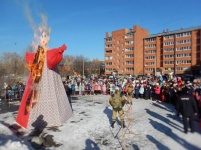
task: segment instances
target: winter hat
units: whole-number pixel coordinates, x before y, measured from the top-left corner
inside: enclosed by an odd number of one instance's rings
[[[119,90],[119,86],[118,88],[116,85],[115,90]]]

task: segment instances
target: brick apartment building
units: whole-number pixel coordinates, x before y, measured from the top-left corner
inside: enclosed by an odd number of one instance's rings
[[[125,29],[113,31],[112,34],[106,33],[105,42],[105,74],[109,75],[113,73],[120,75],[154,74],[159,71],[167,75],[169,67],[176,74],[193,74],[197,75],[200,74],[201,64],[201,57],[200,53],[201,47],[200,48],[201,38],[200,39],[201,31],[201,26],[171,31],[166,30],[159,34],[149,35],[149,31],[138,26],[133,26],[133,29]]]
[[[135,26],[131,29],[125,29],[114,31],[110,35],[108,32],[106,33],[105,44],[105,74],[108,75],[113,73],[113,72],[119,75],[128,75],[139,74],[143,74],[143,39],[149,35],[149,31],[138,26]]]

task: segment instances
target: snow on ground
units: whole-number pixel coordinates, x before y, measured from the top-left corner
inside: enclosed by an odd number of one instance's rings
[[[128,125],[128,119],[125,119],[128,127],[121,130],[119,120],[115,124],[115,128],[110,127],[112,112],[111,106],[107,107],[109,96],[107,95],[95,95],[93,96],[77,96],[72,98],[72,104],[74,115],[66,123],[59,127],[53,128],[46,128],[42,131],[53,136],[54,141],[63,145],[56,147],[48,147],[42,149],[54,150],[52,149],[59,150],[120,150],[126,146],[126,150],[154,150],[158,149],[169,150],[182,149],[196,150],[201,149],[201,132],[198,128],[198,123],[195,121],[196,128],[196,132],[194,133],[189,132],[188,134],[183,133],[182,119],[176,116],[175,108],[170,104],[154,102],[150,100],[134,99],[132,108],[134,118],[131,125]],[[0,150],[22,150],[33,149],[29,141],[30,139],[30,131],[25,131],[26,133],[20,136],[16,136],[7,126],[14,123],[17,113],[19,105],[19,101],[13,101],[10,108],[7,108],[4,100],[1,100],[0,105]],[[125,138],[122,138],[123,131],[126,131]]]

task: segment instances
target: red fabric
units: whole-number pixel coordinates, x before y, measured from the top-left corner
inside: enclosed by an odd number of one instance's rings
[[[197,95],[195,96],[197,101],[198,101],[198,107],[200,107],[201,109],[201,96],[199,95]]]
[[[47,51],[47,65],[49,69],[52,69],[58,65],[62,59],[64,50],[66,50],[67,47],[64,45],[62,46],[58,48],[57,48]]]
[[[181,86],[183,81],[182,80],[181,78],[178,78],[177,85],[180,87]]]
[[[160,94],[160,87],[155,87],[154,90],[155,90],[155,94]]]
[[[33,86],[31,75],[31,73],[28,78],[28,81],[27,81],[25,89],[21,102],[18,112],[17,119],[16,117],[16,122],[20,125],[25,128],[27,128],[29,116],[29,112],[28,114],[25,114],[26,102],[30,92],[32,91],[32,84]],[[33,63],[34,57],[35,57],[35,53],[30,53],[26,52],[25,59],[28,64]]]
[[[35,53],[30,53],[26,52],[25,59],[28,64],[33,63],[34,57],[35,57]]]
[[[32,91],[32,80],[31,75],[30,73],[28,80],[26,84],[26,87],[24,92],[23,97],[21,101],[20,108],[19,106],[18,114],[16,120],[16,122],[20,125],[25,128],[27,128],[29,116],[29,112],[28,114],[25,114],[26,102],[30,92]],[[30,102],[31,104],[31,101]]]
[[[27,99],[30,93],[33,89],[33,84],[31,74],[30,74],[27,82],[26,85],[25,89],[21,102],[18,112],[17,119],[16,117],[16,122],[20,125],[25,128],[27,128],[29,117],[29,113],[27,114],[25,114],[25,111]],[[64,44],[63,46],[56,49],[48,50],[47,53],[47,64],[49,65],[48,67],[49,69],[53,69],[61,60],[62,58],[62,54],[66,48],[66,47]],[[35,53],[28,53],[27,51],[25,58],[27,63],[29,64],[33,62],[35,55]],[[32,103],[30,100],[30,104]]]

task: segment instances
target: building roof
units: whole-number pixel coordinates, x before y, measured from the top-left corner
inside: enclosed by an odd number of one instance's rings
[[[178,29],[180,30],[175,30],[171,31],[165,30],[161,33],[156,34],[152,34],[145,38],[150,38],[160,36],[170,35],[173,34],[185,32],[196,30],[200,30],[201,28],[201,26],[195,26],[197,27],[184,28]]]

